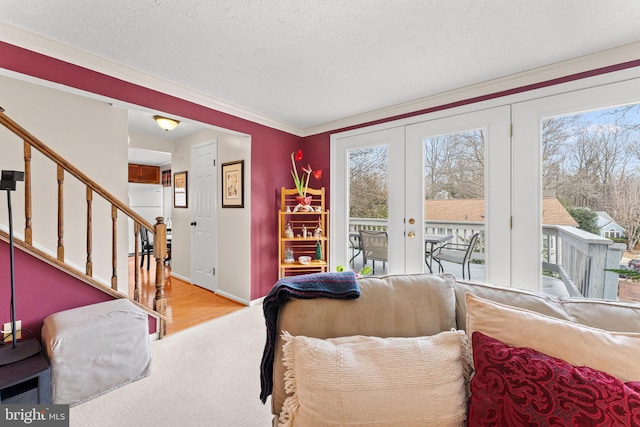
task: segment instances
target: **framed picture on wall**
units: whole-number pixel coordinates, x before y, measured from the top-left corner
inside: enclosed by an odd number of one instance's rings
[[[244,208],[244,160],[240,160],[221,164],[222,174],[222,208]]]
[[[182,172],[176,172],[174,175],[173,189],[174,197],[174,208],[188,208],[188,191],[187,170]]]

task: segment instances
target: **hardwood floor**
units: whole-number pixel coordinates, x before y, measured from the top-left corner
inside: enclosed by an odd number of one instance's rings
[[[165,266],[165,293],[167,300],[167,315],[169,319],[167,323],[167,336],[206,321],[228,314],[246,306],[218,295],[210,291],[171,276],[171,270],[170,266]],[[155,261],[152,256],[150,270],[146,271],[146,263],[140,271],[141,297],[141,302],[152,308],[155,294]],[[133,263],[134,258],[129,256],[129,273],[130,295],[133,295],[134,272]]]

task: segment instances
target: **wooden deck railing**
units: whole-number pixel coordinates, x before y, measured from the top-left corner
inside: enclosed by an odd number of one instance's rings
[[[542,264],[543,270],[555,273],[564,284],[571,297],[582,297],[612,300],[618,299],[618,275],[608,270],[618,268],[624,249],[615,244],[609,239],[580,230],[574,227],[554,225],[542,225]],[[471,257],[475,260],[485,260],[484,222],[462,222],[424,221],[425,232],[432,234],[450,234],[454,236],[450,243],[466,243],[474,232],[482,232],[481,237]],[[349,232],[360,230],[387,230],[388,219],[361,218],[349,218]]]
[[[570,226],[552,225],[547,225],[543,227],[545,239],[555,243],[545,245],[543,253],[543,265],[553,271],[557,272],[572,296],[583,296],[589,298],[616,300],[618,296],[618,274],[608,270],[619,268],[621,258],[624,252],[624,247],[614,243],[609,239]]]
[[[63,265],[74,275],[80,274],[90,278],[95,285],[93,278],[92,240],[93,218],[92,210],[94,194],[99,196],[111,205],[111,276],[109,285],[101,284],[106,287],[110,286],[110,294],[130,298],[140,305],[140,275],[138,235],[140,226],[145,228],[154,235],[154,255],[156,262],[155,287],[156,291],[153,306],[147,308],[159,314],[160,322],[158,337],[164,337],[166,330],[166,299],[164,289],[164,261],[167,255],[166,242],[166,226],[162,217],[156,218],[156,224],[150,223],[46,145],[6,115],[0,106],[0,123],[23,141],[25,182],[25,217],[24,242],[28,247],[33,245],[32,213],[32,173],[31,169],[32,147],[57,164],[57,237],[56,258],[58,266]],[[85,185],[87,209],[86,216],[86,257],[85,272],[80,272],[65,263],[64,222],[64,194],[66,174],[69,174]],[[117,223],[119,212],[133,220],[135,237],[134,262],[134,297],[118,292],[118,242]]]

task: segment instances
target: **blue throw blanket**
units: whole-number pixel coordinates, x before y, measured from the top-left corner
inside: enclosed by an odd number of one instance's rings
[[[263,301],[263,308],[266,326],[266,341],[261,364],[261,400],[263,404],[272,392],[273,378],[274,347],[278,331],[276,331],[278,312],[281,305],[291,298],[305,299],[320,298],[320,297],[338,299],[356,299],[361,295],[355,273],[350,271],[337,273],[318,273],[282,278],[277,282]]]

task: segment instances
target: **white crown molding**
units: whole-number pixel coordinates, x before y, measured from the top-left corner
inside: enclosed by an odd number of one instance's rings
[[[539,83],[579,73],[640,59],[640,42],[635,42],[626,45],[538,68],[465,87],[422,98],[412,101],[329,122],[304,129],[303,137],[333,131],[419,111],[509,90]]]
[[[290,125],[230,103],[203,95],[193,90],[177,84],[114,62],[77,48],[47,38],[4,22],[0,22],[0,40],[39,53],[154,90],[250,121],[295,135],[304,137],[346,128],[461,101],[538,83],[629,61],[640,59],[640,42],[636,42],[542,67],[407,102],[321,124],[303,129]]]
[[[91,53],[45,37],[4,22],[0,22],[0,40],[13,45],[82,67],[113,77],[203,106],[269,127],[299,136],[303,134],[304,130],[224,101],[203,95],[196,91],[150,74],[125,66]]]

